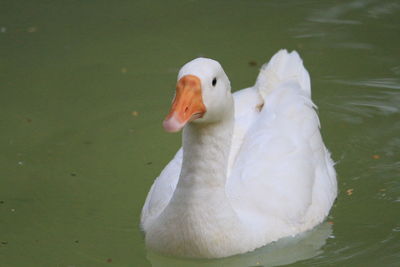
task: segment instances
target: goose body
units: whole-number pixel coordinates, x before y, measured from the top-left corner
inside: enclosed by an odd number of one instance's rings
[[[177,90],[171,110],[164,122],[164,128],[172,133],[183,128],[183,146],[156,179],[149,192],[142,211],[141,226],[145,233],[146,246],[161,253],[185,257],[208,258],[224,257],[250,251],[286,236],[292,236],[312,228],[323,221],[329,212],[337,193],[336,175],[333,161],[321,138],[319,121],[311,97],[310,78],[298,54],[281,50],[262,68],[254,86],[231,94],[230,82],[219,63],[211,59],[199,58],[185,64],[179,72]]]

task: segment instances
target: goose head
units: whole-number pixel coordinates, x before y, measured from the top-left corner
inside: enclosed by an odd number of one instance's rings
[[[217,122],[223,119],[227,112],[232,112],[233,102],[231,91],[230,83],[228,78],[221,66],[217,61],[206,58],[197,58],[185,64],[179,72],[175,95],[170,111],[163,123],[164,129],[169,132],[176,132],[180,130],[188,123],[210,123]]]

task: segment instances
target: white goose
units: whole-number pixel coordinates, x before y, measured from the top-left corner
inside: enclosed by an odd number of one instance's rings
[[[286,236],[291,236],[310,229],[322,222],[329,212],[337,193],[336,175],[330,155],[324,144],[319,131],[319,120],[312,102],[309,76],[298,54],[281,50],[261,70],[255,86],[232,94],[229,80],[219,63],[211,59],[199,58],[189,62],[179,72],[176,93],[170,112],[162,125],[168,132],[176,132],[183,128],[183,146],[155,181],[148,195],[142,211],[141,226],[145,233],[146,246],[161,253],[185,257],[208,258],[224,257],[250,251]]]

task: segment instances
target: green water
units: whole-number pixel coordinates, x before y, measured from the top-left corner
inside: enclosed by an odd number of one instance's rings
[[[160,1],[20,1],[2,0],[0,7],[0,266],[255,266],[259,265],[324,266],[396,266],[400,261],[400,3],[394,0],[314,1],[270,1],[266,0],[228,1]],[[187,61],[200,55],[215,58],[222,63],[235,90],[252,85],[261,65],[281,48],[299,51],[311,75],[314,101],[318,105],[324,139],[337,164],[339,195],[327,223],[295,239],[285,239],[251,253],[215,261],[185,261],[156,255],[146,250],[142,234],[138,226],[140,211],[151,183],[180,146],[180,134],[165,134],[160,125],[169,108],[179,68]]]

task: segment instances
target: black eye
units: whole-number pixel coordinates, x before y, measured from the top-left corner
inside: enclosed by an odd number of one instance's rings
[[[212,81],[212,85],[215,86],[217,82],[217,79],[215,77]]]

